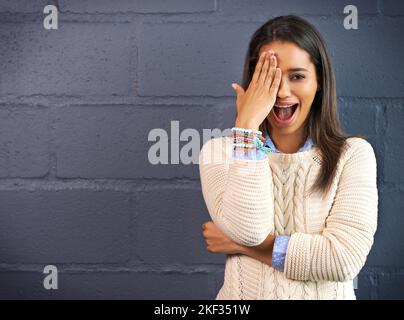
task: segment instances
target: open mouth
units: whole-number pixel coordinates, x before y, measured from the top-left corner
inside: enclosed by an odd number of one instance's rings
[[[297,103],[288,107],[282,107],[274,106],[273,108],[274,114],[278,121],[283,122],[287,122],[292,119],[293,116],[299,104]]]

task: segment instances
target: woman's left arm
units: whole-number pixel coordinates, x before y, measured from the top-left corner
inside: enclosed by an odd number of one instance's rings
[[[346,154],[346,160],[339,181],[334,203],[325,222],[325,227],[321,234],[292,233],[288,245],[285,262],[285,276],[290,279],[304,281],[337,281],[341,282],[352,280],[359,272],[364,265],[373,243],[377,225],[378,203],[377,180],[377,165],[375,156],[372,146],[366,140],[355,138]]]

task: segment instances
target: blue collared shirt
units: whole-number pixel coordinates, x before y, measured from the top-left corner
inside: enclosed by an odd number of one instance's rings
[[[266,158],[266,152],[262,151],[263,150],[253,149],[255,150],[250,150],[247,155],[242,151],[237,150],[233,150],[233,157],[235,158],[239,158],[253,160],[261,160]],[[273,151],[277,153],[282,153],[276,147],[273,142],[269,135],[265,135],[265,146],[270,147]],[[310,136],[308,138],[305,143],[297,152],[300,152],[308,150],[313,147],[313,142]]]

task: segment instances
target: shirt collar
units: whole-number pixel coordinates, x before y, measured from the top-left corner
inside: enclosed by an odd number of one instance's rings
[[[308,150],[314,146],[312,145],[314,145],[312,140],[311,137],[308,137],[305,143],[297,152],[300,152]],[[278,153],[283,153],[277,149],[274,144],[272,140],[269,135],[266,135],[265,138],[265,144],[273,150]]]

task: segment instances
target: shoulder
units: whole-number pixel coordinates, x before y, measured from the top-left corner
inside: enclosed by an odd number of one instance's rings
[[[362,138],[358,137],[351,137],[346,139],[346,151],[347,155],[352,156],[356,153],[364,153],[368,155],[374,155],[374,151],[372,145],[366,140]]]
[[[342,155],[341,160],[345,165],[354,165],[361,170],[360,168],[365,169],[365,167],[376,167],[376,159],[374,150],[371,144],[366,140],[362,138],[358,137],[351,137],[346,139],[346,143],[345,148]]]

